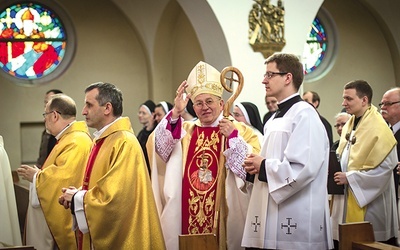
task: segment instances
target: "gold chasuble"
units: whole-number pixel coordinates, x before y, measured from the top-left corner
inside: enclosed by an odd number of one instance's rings
[[[133,132],[129,118],[124,117],[117,120],[108,128],[102,134],[96,142],[104,140],[93,163],[91,172],[88,180],[88,190],[84,197],[84,210],[89,232],[83,235],[83,249],[91,249],[91,245],[96,249],[165,249],[163,237],[148,173],[146,163],[140,145]]]
[[[341,156],[346,146],[351,148],[350,150],[347,167],[347,171],[357,171],[373,169],[380,165],[385,159],[396,145],[396,140],[393,134],[375,106],[371,105],[366,111],[358,123],[356,129],[354,126],[355,116],[353,115],[343,128],[339,146],[336,152]],[[360,208],[350,188],[348,190],[346,222],[355,222],[364,221],[366,211],[366,207]]]
[[[92,142],[86,123],[82,121],[76,121],[69,126],[63,133],[55,146],[44,163],[41,171],[37,173],[36,188],[41,207],[43,211],[47,224],[54,239],[59,249],[63,249],[68,250],[77,248],[74,232],[71,230],[72,226],[72,220],[70,211],[59,205],[57,201],[61,193],[61,188],[71,186],[80,186],[83,176],[87,159],[91,148]],[[40,237],[38,234],[34,237]]]
[[[183,177],[182,202],[182,234],[197,234],[212,233],[214,220],[215,206],[219,160],[221,152],[221,136],[219,132],[219,127],[200,127],[196,126],[190,141],[185,170]]]

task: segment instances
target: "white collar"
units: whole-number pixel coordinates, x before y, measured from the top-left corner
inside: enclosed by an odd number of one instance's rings
[[[68,129],[70,125],[74,123],[76,121],[72,121],[74,122],[69,123],[64,129],[55,136],[56,140],[58,141],[63,133],[64,133],[64,131]]]
[[[103,132],[113,124],[117,121],[123,117],[119,117],[112,122],[108,124],[101,129],[97,131],[96,131],[93,133],[94,139],[95,140],[99,139]]]

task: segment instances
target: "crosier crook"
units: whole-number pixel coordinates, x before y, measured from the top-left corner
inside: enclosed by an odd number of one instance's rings
[[[218,235],[218,221],[220,214],[221,206],[222,208],[222,214],[224,222],[222,225],[226,227],[226,218],[227,212],[225,194],[225,180],[226,176],[225,161],[223,153],[225,149],[225,136],[222,134],[221,153],[219,161],[218,182],[216,198],[215,211],[213,227],[213,234]],[[232,88],[233,82],[237,82],[238,86],[236,90],[225,103],[223,113],[224,118],[228,119],[231,107],[233,103],[242,91],[244,81],[242,73],[236,68],[232,66],[229,66],[224,68],[221,72],[220,77],[220,81],[225,90],[232,94],[233,90]],[[222,231],[225,235],[223,238],[226,242],[226,230]],[[227,244],[224,242],[219,242],[219,244]],[[227,73],[231,73],[229,77]],[[228,88],[227,82],[229,82],[229,86]],[[222,237],[218,237],[219,239]]]

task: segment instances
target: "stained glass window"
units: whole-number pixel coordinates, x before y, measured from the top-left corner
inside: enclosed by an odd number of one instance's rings
[[[303,55],[304,61],[303,59],[304,74],[308,74],[312,72],[321,64],[325,57],[328,46],[328,40],[326,32],[324,27],[319,18],[317,16],[310,27],[310,31],[308,35],[307,41],[304,47]]]
[[[0,9],[0,28],[1,32],[0,39],[0,65],[1,69],[10,75],[19,79],[28,80],[39,79],[51,73],[58,67],[65,56],[67,41],[67,36],[63,24],[57,14],[48,7],[38,3],[19,3]]]

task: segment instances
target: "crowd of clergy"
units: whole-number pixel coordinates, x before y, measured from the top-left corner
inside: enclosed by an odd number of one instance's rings
[[[377,108],[371,103],[373,91],[369,83],[363,80],[352,80],[344,84],[341,110],[331,119],[340,139],[333,142],[332,125],[318,110],[321,100],[317,92],[310,91],[298,94],[304,79],[303,66],[295,55],[276,52],[265,61],[266,72],[261,82],[265,89],[265,103],[269,111],[262,117],[257,106],[249,101],[235,102],[243,83],[237,74],[239,86],[227,101],[223,99],[223,92],[227,91],[225,73],[202,61],[196,64],[186,79],[177,87],[175,100],[155,102],[147,99],[137,109],[137,119],[143,127],[141,131],[133,131],[129,117],[123,116],[123,102],[122,93],[115,84],[101,82],[90,84],[84,90],[84,106],[82,111],[85,121],[76,121],[76,101],[59,90],[49,90],[45,95],[43,115],[46,129],[43,133],[39,158],[36,166],[21,165],[17,170],[19,177],[29,182],[29,200],[25,223],[19,224],[10,166],[2,137],[0,135],[0,217],[3,225],[0,231],[0,248],[27,245],[39,250],[70,249],[175,249],[201,244],[212,249],[339,249],[339,224],[368,221],[372,223],[375,240],[398,247],[399,220],[397,203],[399,179],[397,167],[400,151],[400,87],[387,90]],[[332,160],[340,167],[333,171]],[[91,135],[88,128],[92,128],[96,131]],[[237,69],[229,73],[239,74]]]

